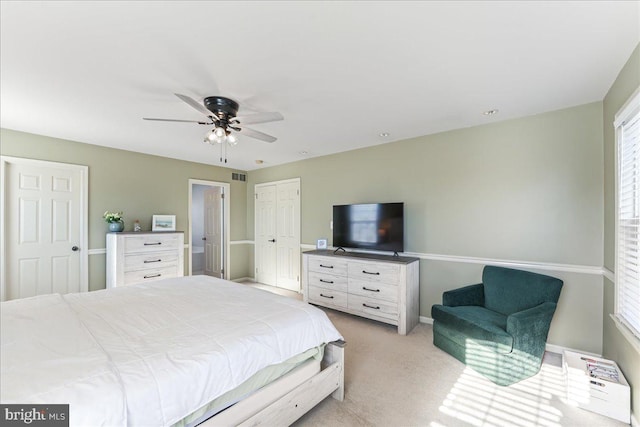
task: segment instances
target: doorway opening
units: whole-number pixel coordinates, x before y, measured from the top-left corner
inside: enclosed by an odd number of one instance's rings
[[[190,179],[189,184],[189,252],[188,256],[189,270],[189,275],[208,275],[225,279],[229,277],[229,227],[230,185],[227,183]]]

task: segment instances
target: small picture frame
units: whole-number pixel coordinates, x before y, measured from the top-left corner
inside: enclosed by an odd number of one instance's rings
[[[176,231],[176,215],[152,215],[152,231]]]
[[[328,242],[326,238],[322,238],[317,240],[316,248],[319,249],[327,249]]]

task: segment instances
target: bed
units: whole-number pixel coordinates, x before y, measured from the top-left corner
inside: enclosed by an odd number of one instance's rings
[[[206,276],[191,276],[86,293],[61,295],[54,294],[3,302],[1,309],[0,399],[1,403],[70,404],[70,425],[150,425],[159,426],[222,425],[290,424],[330,394],[341,401],[344,395],[344,353],[342,337],[322,311],[305,303],[239,284]]]

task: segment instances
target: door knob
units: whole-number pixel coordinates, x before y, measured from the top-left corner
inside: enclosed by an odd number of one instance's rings
[[[202,239],[200,240],[206,241],[206,237],[202,237]]]
[[[269,239],[271,240],[267,240],[270,242],[276,242],[276,239]]]
[[[73,246],[72,249],[72,251],[79,251],[79,247],[77,246]]]

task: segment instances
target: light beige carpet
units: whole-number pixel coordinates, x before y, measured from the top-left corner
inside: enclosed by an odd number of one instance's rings
[[[615,420],[568,405],[565,398],[566,394],[559,355],[549,354],[539,375],[508,387],[499,387],[432,345],[432,325],[420,324],[407,336],[397,335],[396,327],[323,308],[347,342],[345,368],[345,400],[341,403],[329,397],[296,422],[296,426],[507,426],[514,427],[537,426],[625,426]],[[300,298],[298,294],[285,292],[286,295]],[[256,286],[269,290],[262,284]]]

